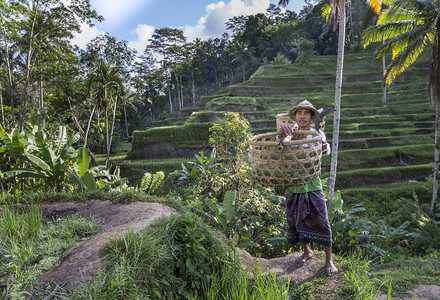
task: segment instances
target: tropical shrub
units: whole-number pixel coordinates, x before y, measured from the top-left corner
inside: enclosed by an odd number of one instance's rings
[[[147,194],[155,194],[159,188],[159,187],[162,183],[165,177],[165,175],[163,171],[159,171],[154,174],[154,175],[148,172],[145,173],[143,177],[139,186],[140,190]]]
[[[112,173],[103,166],[90,166],[90,157],[86,148],[75,149],[73,145],[79,141],[79,134],[68,136],[66,126],[59,126],[56,136],[48,136],[39,126],[27,127],[20,133],[14,128],[9,134],[0,126],[0,160],[8,162],[1,166],[3,175],[2,186],[3,190],[11,190],[17,193],[26,190],[42,190],[69,191],[80,190],[93,191],[99,189],[110,191],[127,188],[126,179],[121,179],[118,168]]]
[[[184,299],[191,298],[203,289],[214,274],[219,274],[230,265],[235,262],[236,258],[231,249],[226,246],[210,229],[201,219],[191,213],[184,213],[183,215],[160,219],[144,230],[136,233],[132,232],[107,244],[102,251],[106,254],[105,268],[98,276],[94,283],[87,286],[83,290],[79,290],[73,298],[78,299],[90,298],[97,299],[111,299],[113,293],[121,291],[120,296],[114,299]],[[117,289],[111,288],[114,286],[121,287]]]

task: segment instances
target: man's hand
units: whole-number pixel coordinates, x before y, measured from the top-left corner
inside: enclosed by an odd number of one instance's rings
[[[293,135],[295,131],[299,131],[298,130],[297,128],[293,128],[289,125],[285,125],[281,127],[280,130],[281,133],[286,136]]]
[[[328,154],[327,153],[327,145],[328,145],[326,141],[322,143],[322,155]]]

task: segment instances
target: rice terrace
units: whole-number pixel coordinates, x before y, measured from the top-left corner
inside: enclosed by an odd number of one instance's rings
[[[440,299],[440,214],[438,204],[440,113],[440,6],[437,0],[354,0],[324,1],[252,0],[147,2],[114,1],[111,5],[98,0],[56,1],[0,0],[0,299],[415,299],[428,300]]]

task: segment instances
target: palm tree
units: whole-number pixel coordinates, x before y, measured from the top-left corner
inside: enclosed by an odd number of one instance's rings
[[[118,69],[101,60],[98,60],[95,65],[95,73],[91,77],[89,83],[95,98],[100,105],[104,107],[105,115],[106,145],[106,159],[105,163],[106,167],[109,167],[109,157],[113,135],[118,97],[122,92],[123,88],[122,81]],[[109,134],[108,115],[108,109],[110,108],[112,112],[112,122]]]
[[[363,38],[363,43],[365,47],[371,43],[385,39],[385,43],[380,46],[376,52],[376,58],[380,58],[388,52],[392,52],[393,58],[388,65],[384,75],[385,84],[389,85],[400,74],[404,72],[416,61],[419,56],[428,46],[432,46],[432,55],[430,68],[429,87],[429,99],[431,104],[435,104],[436,111],[435,118],[435,144],[434,167],[434,183],[432,201],[430,211],[431,215],[435,213],[438,192],[439,168],[440,110],[440,1],[436,0],[395,0],[388,9],[383,11],[376,25],[366,31]]]
[[[331,0],[329,6],[326,6],[327,10],[327,13],[323,12],[326,17],[332,16],[338,19],[338,44],[337,65],[335,89],[334,120],[332,144],[332,153],[329,183],[330,190],[328,194],[328,199],[333,199],[336,177],[337,163],[338,155],[339,135],[341,104],[343,70],[343,66],[345,46],[345,36],[347,9],[351,5],[351,0]],[[365,0],[376,13],[379,13],[380,9],[381,0]],[[280,0],[279,5],[286,6],[291,0]]]
[[[245,71],[246,58],[251,55],[251,50],[249,47],[249,42],[240,41],[236,40],[232,46],[233,50],[230,55],[235,56],[235,58],[231,61],[234,62],[237,60],[242,60],[242,70],[243,82],[246,80]]]

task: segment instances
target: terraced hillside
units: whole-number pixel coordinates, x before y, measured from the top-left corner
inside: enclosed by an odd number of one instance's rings
[[[420,182],[433,173],[434,135],[434,109],[429,106],[427,98],[428,66],[423,61],[401,76],[388,88],[386,105],[382,105],[382,97],[381,64],[372,61],[373,53],[365,51],[358,54],[347,54],[344,63],[344,80],[343,89],[338,170],[336,187],[342,190],[346,199],[353,199],[361,195],[373,198],[402,197],[411,197],[414,192],[420,197],[429,199],[429,192]],[[277,113],[285,112],[297,102],[305,99],[309,100],[317,107],[332,106],[334,101],[334,88],[336,64],[336,56],[315,57],[308,65],[268,65],[261,67],[244,83],[227,87],[227,91],[214,96],[202,97],[203,105],[196,110],[186,109],[183,117],[166,120],[159,125],[168,125],[213,122],[221,120],[221,111],[240,111],[249,119],[253,133],[276,131],[275,117]],[[330,113],[327,117],[325,131],[330,143],[332,138],[333,117]],[[323,161],[323,177],[328,176],[330,160],[327,156]]]

